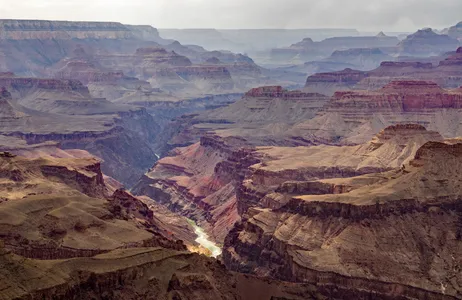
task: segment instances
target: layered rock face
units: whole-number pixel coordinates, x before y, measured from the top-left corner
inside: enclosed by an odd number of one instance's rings
[[[349,69],[335,72],[314,74],[308,77],[306,82],[305,89],[308,92],[317,92],[332,96],[337,91],[355,89],[361,89],[374,90],[382,87],[394,80],[423,80],[437,82],[441,87],[452,88],[456,88],[462,85],[462,76],[460,66],[462,59],[459,48],[456,52],[452,52],[448,57],[440,61],[435,67],[431,62],[405,61],[388,61],[382,62],[378,68],[370,71],[353,71]]]
[[[157,47],[151,47],[147,48],[139,48],[134,55],[111,55],[97,56],[92,58],[105,68],[110,68],[122,70],[126,74],[149,81],[152,87],[172,93],[174,97],[181,98],[194,98],[209,93],[216,94],[230,92],[234,92],[235,89],[234,80],[230,72],[225,65],[197,64],[193,65],[190,59],[175,52],[170,52],[163,48]],[[148,87],[142,86],[142,89],[148,92],[153,90]],[[240,69],[239,66],[232,64],[234,71]],[[236,73],[236,80],[244,75]],[[162,101],[162,95],[156,99]]]
[[[147,90],[151,88],[146,83],[135,79],[148,80],[157,88],[162,88],[171,92],[179,92],[181,98],[196,98],[211,94],[235,92],[242,92],[267,82],[274,82],[278,79],[262,74],[262,70],[250,58],[245,55],[219,51],[208,51],[198,46],[184,46],[179,43],[161,39],[155,29],[149,26],[131,26],[118,23],[92,22],[59,22],[51,21],[3,20],[0,26],[0,71],[11,71],[22,76],[46,77],[51,75],[66,79],[74,75],[71,79],[79,78],[86,84],[91,82],[90,88],[94,95],[99,95],[113,100],[125,96],[124,89],[133,91],[140,87]],[[206,63],[210,57],[217,57],[223,64],[218,65]],[[298,80],[292,84],[302,83]],[[119,89],[114,85],[122,85]],[[111,91],[105,93],[104,88]]]
[[[77,295],[85,298],[102,299],[166,299],[205,299],[209,300],[220,299],[241,299],[245,300],[258,299],[277,299],[314,300],[324,296],[333,299],[348,299],[345,293],[367,297],[373,294],[359,290],[335,290],[327,284],[297,284],[257,278],[252,276],[228,272],[222,264],[202,256],[161,248],[144,248],[119,250],[88,258],[79,258],[56,261],[42,261],[24,258],[1,249],[0,256],[0,277],[5,286],[1,293],[2,299],[26,299],[31,297],[38,298],[68,299]]]
[[[444,60],[440,62],[438,67],[445,70],[449,73],[454,76],[460,75],[461,72],[460,67],[462,64],[462,47],[459,47],[454,54],[450,56]]]
[[[142,79],[148,79],[156,73],[161,68],[167,69],[171,67],[186,66],[191,66],[192,64],[190,60],[186,57],[173,52],[168,51],[161,47],[145,47],[139,48],[133,53],[124,55],[113,54],[111,55],[104,55],[93,57],[102,66],[108,68],[115,68],[121,70],[130,76],[136,76]]]
[[[315,194],[342,193],[351,189],[358,184],[353,181],[336,182],[336,178],[344,178],[385,171],[400,167],[411,160],[418,149],[428,141],[443,141],[442,136],[436,132],[428,131],[420,125],[406,124],[388,127],[375,136],[370,142],[360,145],[343,147],[322,145],[317,146],[283,147],[258,147],[253,156],[259,157],[260,163],[250,167],[246,177],[237,190],[238,207],[241,214],[245,213],[249,208],[255,206],[276,209],[286,204],[292,195],[309,191]],[[364,182],[373,181],[373,177],[365,177]]]
[[[134,183],[138,177],[150,167],[154,154],[150,145],[155,139],[158,126],[150,115],[143,109],[117,105],[103,99],[95,99],[90,97],[88,89],[79,82],[66,80],[8,77],[0,77],[1,84],[12,91],[3,90],[8,94],[1,104],[3,113],[1,134],[20,138],[26,140],[30,144],[36,144],[48,141],[60,142],[63,148],[78,148],[88,150],[93,154],[104,159],[103,168],[106,173],[129,185]]]
[[[256,192],[246,189],[237,198],[253,196],[258,206],[247,210],[242,223],[234,228],[226,238],[223,257],[226,265],[231,269],[276,277],[297,282],[307,282],[336,281],[340,287],[359,286],[395,297],[410,298],[456,298],[460,297],[460,217],[459,175],[454,167],[462,163],[461,144],[452,145],[440,142],[425,142],[425,140],[441,137],[416,125],[388,127],[370,143],[355,149],[316,151],[314,146],[311,151],[319,154],[294,154],[302,150],[276,149],[262,149],[267,155],[260,164],[251,167],[253,174],[243,185],[255,185]],[[355,174],[342,167],[334,174],[328,171],[327,166],[345,166],[350,164],[358,171],[362,169],[370,174],[365,175]],[[308,168],[303,171],[295,169],[300,163],[305,163]],[[383,168],[366,170],[369,163]],[[401,167],[389,171],[385,171],[397,165]],[[271,176],[271,171],[278,172],[276,176]],[[301,177],[300,173],[305,174],[308,180]],[[244,203],[248,203],[247,198],[241,198]],[[290,179],[286,174],[295,174]],[[329,151],[339,151],[336,155]]]
[[[200,114],[179,120],[177,125],[181,127],[175,135],[170,138],[170,144],[186,144],[197,141],[204,132],[211,132],[223,137],[231,136],[245,138],[248,144],[255,145],[277,144],[286,145],[297,145],[310,144],[316,142],[313,138],[307,141],[295,135],[286,134],[288,130],[295,124],[315,117],[317,112],[328,102],[329,98],[323,95],[315,93],[306,93],[299,91],[289,91],[279,86],[268,86],[253,89],[246,93],[242,99],[228,106],[200,113]]]
[[[398,48],[402,55],[428,56],[442,53],[453,50],[459,46],[458,40],[451,37],[447,35],[440,35],[435,33],[432,29],[428,28],[426,29],[418,30],[417,32],[409,36],[404,40],[399,43]]]
[[[112,196],[108,196],[108,190],[104,183],[99,161],[92,158],[54,158],[46,155],[32,160],[6,153],[1,156],[2,182],[4,191],[0,205],[0,212],[3,216],[0,228],[4,247],[19,255],[31,258],[44,259],[56,259],[76,257],[87,257],[119,248],[153,246],[164,246],[179,250],[184,249],[184,245],[175,242],[174,238],[161,234],[168,230],[168,225],[158,222],[153,213],[144,203],[121,190],[115,192]],[[161,214],[159,218],[166,219]],[[150,234],[146,229],[152,230]]]
[[[73,158],[71,152],[66,153],[66,159],[46,156],[36,159],[29,159],[6,152],[0,152],[0,172],[3,192],[0,202],[0,276],[3,287],[0,292],[1,299],[26,299],[30,298],[65,299],[75,296],[98,299],[245,299],[294,296],[298,299],[317,299],[317,287],[265,280],[229,272],[217,261],[186,251],[185,245],[178,238],[188,238],[188,223],[177,216],[165,215],[159,205],[151,200],[150,207],[124,190],[117,190],[110,196],[98,163],[94,158]],[[329,288],[319,286],[319,293],[329,295]],[[90,155],[81,151],[80,155]]]
[[[167,206],[173,211],[183,214],[193,219],[206,229],[213,239],[221,243],[228,232],[239,219],[237,211],[235,192],[235,186],[243,178],[246,167],[253,164],[257,161],[251,156],[252,150],[240,147],[245,146],[245,141],[234,138],[223,139],[213,136],[203,136],[200,142],[185,148],[177,148],[171,155],[159,160],[155,166],[142,178],[132,190],[136,195],[146,195]]]
[[[432,130],[436,130],[446,137],[454,137],[460,135],[460,125],[458,119],[461,112],[461,93],[456,90],[446,90],[431,82],[419,81],[393,81],[377,91],[354,91],[336,92],[331,101],[324,111],[319,113],[317,117],[297,125],[300,130],[306,130],[317,137],[339,142],[354,143],[361,143],[370,139],[373,133],[389,125],[402,123],[417,122]]]
[[[143,40],[152,41],[162,44],[169,42],[169,41],[162,38],[160,36],[158,29],[148,25],[125,25],[127,24],[123,25],[128,28],[136,38]]]
[[[289,147],[249,148],[250,141],[233,137],[223,138],[216,136],[203,136],[200,142],[185,148],[178,148],[162,159],[140,180],[133,190],[135,194],[148,196],[176,211],[194,219],[211,234],[214,239],[221,242],[233,225],[248,208],[258,204],[257,198],[266,201],[277,201],[264,196],[278,189],[279,185],[292,180],[310,180],[320,178],[346,177],[388,170],[401,165],[409,160],[411,155],[424,143],[429,140],[442,140],[441,136],[434,132],[427,132],[424,127],[407,125],[392,127],[384,131],[373,141],[365,145],[346,147],[327,146],[305,147]],[[268,88],[251,91],[250,93],[268,92]],[[345,159],[337,159],[342,153]],[[262,162],[258,165],[251,166],[257,162]]]
[[[165,41],[156,35],[156,29],[149,26],[128,26],[114,22],[77,22],[34,20],[0,20],[0,51],[1,55],[0,66],[23,76],[47,76],[46,72],[49,67],[63,59],[67,58],[76,48],[83,49],[90,54],[130,53],[138,48],[157,46]]]
[[[111,101],[121,98],[141,90],[148,92],[153,91],[152,87],[147,81],[139,80],[138,78],[126,76],[121,70],[112,69],[111,67],[117,67],[117,64],[110,67],[105,67],[100,64],[99,60],[96,56],[89,54],[82,48],[76,48],[72,56],[65,58],[54,65],[48,73],[51,78],[79,80],[88,87],[91,95],[96,98],[105,98]]]
[[[357,84],[364,79],[368,77],[368,75],[365,71],[353,70],[349,68],[342,71],[325,73],[315,74],[308,77],[306,83],[304,91],[311,92],[321,93],[325,95],[332,95],[335,91],[340,90],[346,90],[351,89]]]
[[[83,60],[75,60],[73,61],[69,61],[60,69],[55,72],[54,77],[58,78],[69,79],[74,78],[72,79],[78,80],[84,84],[87,84],[91,82],[116,82],[124,78],[123,72],[102,72],[96,68],[93,64],[87,61]]]

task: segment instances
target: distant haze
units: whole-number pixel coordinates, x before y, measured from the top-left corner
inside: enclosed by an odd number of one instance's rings
[[[0,0],[0,18],[105,21],[117,21],[129,24],[148,24],[160,28],[230,28],[234,29],[245,28],[354,28],[364,31],[412,31],[423,27],[444,28],[462,21],[462,0],[297,0],[107,0]]]

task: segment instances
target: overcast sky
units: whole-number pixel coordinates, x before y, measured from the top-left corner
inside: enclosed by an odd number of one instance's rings
[[[462,21],[462,0],[0,0],[0,18],[75,20],[117,21],[129,24],[148,24],[160,28],[354,28],[365,31],[412,31],[419,28],[430,27],[441,29]]]

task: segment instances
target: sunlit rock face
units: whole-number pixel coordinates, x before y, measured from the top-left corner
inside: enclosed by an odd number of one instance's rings
[[[458,177],[452,167],[461,162],[461,144],[453,145],[453,141],[443,142],[441,136],[418,125],[409,124],[389,127],[376,136],[371,142],[361,146],[333,147],[325,146],[289,148],[263,148],[258,152],[264,152],[260,163],[250,167],[251,172],[237,193],[239,207],[244,211],[243,222],[234,228],[226,238],[223,257],[226,264],[230,269],[299,282],[311,282],[322,276],[331,280],[342,278],[343,285],[353,285],[367,282],[376,289],[383,284],[407,282],[400,293],[411,295],[418,291],[433,294],[456,295],[461,287],[450,280],[445,281],[447,268],[451,269],[458,264],[457,260],[441,259],[437,253],[450,253],[457,252],[461,243],[458,217],[452,217],[458,214]],[[412,258],[397,253],[413,253]],[[442,234],[447,237],[444,242],[439,241]],[[439,219],[438,223],[428,222],[435,218]],[[387,265],[387,271],[383,272],[383,265]]]

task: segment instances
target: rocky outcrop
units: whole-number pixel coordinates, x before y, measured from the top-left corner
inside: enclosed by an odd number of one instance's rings
[[[152,63],[162,64],[166,64],[172,66],[188,66],[192,64],[190,60],[187,57],[179,55],[173,51],[169,52],[165,48],[157,47],[150,47],[148,48],[140,48],[136,50],[135,56],[143,58],[143,59]]]
[[[108,195],[99,162],[92,158],[79,159],[73,158],[53,158],[49,156],[44,158],[32,159],[11,155],[1,157],[1,175],[5,183],[2,187],[4,200],[0,205],[0,212],[2,219],[0,234],[5,247],[22,256],[40,259],[56,259],[86,256],[91,256],[119,248],[163,245],[175,249],[184,249],[184,245],[177,243],[172,237],[164,236],[159,232],[153,235],[144,230],[137,222],[148,222],[153,218],[148,209],[138,210],[136,215],[129,211],[123,214],[121,209],[115,209],[116,201],[121,199],[120,192],[116,193],[109,203],[107,199]],[[142,202],[132,197],[129,201],[134,205]],[[121,223],[120,219],[131,220],[126,224]],[[124,202],[125,208],[131,207]]]
[[[371,153],[384,150],[381,161],[391,153],[397,153],[386,146],[394,138],[397,146],[410,137],[421,146],[401,152],[409,158],[398,168],[387,172],[353,177],[349,179],[331,179],[308,183],[287,182],[270,195],[274,202],[262,200],[259,204],[261,208],[249,208],[243,222],[232,230],[225,240],[224,261],[231,269],[276,277],[298,282],[319,282],[320,278],[341,281],[347,285],[357,284],[366,285],[375,290],[381,290],[390,284],[401,285],[394,296],[423,298],[459,297],[461,288],[456,279],[459,275],[460,262],[457,258],[460,245],[458,178],[454,166],[461,163],[461,144],[451,145],[440,142],[423,143],[412,134],[424,129],[416,124],[386,128],[367,148]],[[340,191],[331,186],[349,183],[350,188]],[[263,161],[259,169],[271,168],[271,157],[268,162]],[[307,159],[305,163],[316,165],[320,159]],[[287,166],[287,159],[274,166]],[[255,182],[256,189],[262,190],[260,182]],[[275,205],[275,201],[284,199],[282,203]],[[345,158],[351,156],[344,150]]]
[[[17,92],[21,94],[19,95],[26,93],[31,90],[36,88],[49,90],[68,91],[76,92],[88,95],[88,90],[80,81],[76,80],[64,80],[41,78],[30,78],[16,77],[13,73],[9,73],[9,75],[5,74],[0,77],[0,85],[6,89],[12,92]]]
[[[322,73],[309,76],[306,82],[305,89],[308,91],[322,93],[328,95],[332,95],[336,91],[355,89],[361,89],[374,90],[382,87],[394,80],[418,80],[433,81],[443,87],[450,88],[458,88],[462,83],[462,75],[459,67],[461,59],[460,53],[456,52],[451,52],[435,65],[431,62],[405,61],[385,61],[381,63],[379,67],[373,70],[365,72],[359,72],[354,80],[344,81],[346,73],[351,73],[352,76],[356,74],[349,70],[340,71],[329,73]]]
[[[452,67],[456,68],[461,65],[462,65],[462,47],[459,47],[454,54],[445,59],[445,60],[440,62],[439,65],[440,68],[449,67],[453,66]],[[459,71],[460,73],[460,70],[453,70],[455,71]]]
[[[410,35],[405,39],[399,43],[398,47],[401,54],[410,55],[420,56],[424,56],[437,55],[449,51],[453,50],[459,46],[459,42],[447,35],[440,35],[436,33],[430,28],[419,30],[415,33]]]
[[[417,81],[401,80],[389,83],[382,88],[375,91],[352,91],[336,92],[328,106],[314,118],[300,125],[304,130],[315,129],[311,133],[316,136],[338,141],[360,143],[364,142],[372,138],[371,132],[377,132],[390,124],[411,123],[419,119],[418,123],[432,130],[436,130],[446,137],[454,137],[460,134],[460,125],[458,121],[449,117],[449,115],[457,118],[461,111],[461,94],[456,90],[447,90],[440,88],[437,84],[426,81]],[[343,124],[341,130],[337,124]]]
[[[235,192],[235,185],[245,176],[246,168],[257,161],[252,156],[252,149],[240,148],[245,145],[245,141],[234,138],[222,139],[212,136],[204,136],[199,143],[180,149],[176,149],[174,153],[160,160],[138,183],[132,191],[137,195],[145,195],[167,206],[173,211],[181,213],[193,219],[207,230],[214,239],[220,242],[238,219]]]
[[[179,120],[183,129],[172,138],[191,143],[206,132],[210,132],[225,137],[229,135],[246,139],[251,145],[272,145],[276,144],[285,145],[296,145],[311,144],[320,142],[310,138],[304,139],[298,134],[293,135],[287,134],[287,130],[297,122],[313,118],[316,114],[330,99],[326,96],[315,93],[307,93],[300,91],[290,91],[278,86],[266,86],[253,89],[247,92],[242,99],[228,106],[204,112],[192,117],[185,124],[185,119]]]
[[[9,96],[3,100],[1,110],[3,114],[1,134],[7,136],[20,138],[31,144],[43,143],[48,141],[61,143],[62,147],[68,149],[77,148],[87,150],[104,160],[102,168],[109,175],[128,185],[133,184],[149,167],[155,155],[150,145],[154,142],[158,128],[152,117],[143,109],[116,105],[103,99],[94,99],[89,96],[88,90],[81,83],[67,80],[56,80],[29,78],[5,78],[0,78],[3,84],[12,88],[13,96],[5,89]]]
[[[305,88],[304,90],[308,92],[319,93],[327,95],[331,95],[338,90],[346,90],[351,89],[362,80],[368,77],[367,73],[363,71],[353,70],[348,68],[342,71],[327,73],[321,73],[309,76],[306,82]]]
[[[139,227],[144,228],[156,235],[162,237],[167,237],[167,239],[159,239],[159,245],[165,248],[171,248],[171,241],[181,241],[188,246],[194,246],[198,245],[195,241],[197,237],[192,227],[185,218],[171,212],[165,207],[157,203],[153,200],[147,197],[143,197],[139,198],[135,197],[124,189],[117,189],[109,198],[109,210],[113,213],[120,219],[131,219],[138,223]],[[178,242],[178,249],[182,250],[180,242]]]
[[[165,153],[174,148],[187,146],[199,141],[202,136],[209,133],[226,138],[228,136],[238,137],[248,145],[283,145],[290,146],[318,144],[325,141],[318,140],[312,136],[288,131],[297,123],[314,118],[329,100],[326,96],[315,93],[306,93],[302,91],[290,91],[278,86],[266,86],[250,90],[241,100],[234,102],[239,95],[233,95],[233,101],[227,103],[219,102],[217,108],[208,110],[178,118],[165,129],[161,134],[163,140],[168,141],[166,145],[159,145],[159,153]],[[208,99],[199,99],[203,101]]]
[[[218,261],[187,252],[184,245],[175,234],[185,230],[178,221],[180,217],[161,213],[159,205],[152,202],[149,204],[120,189],[109,196],[97,161],[92,158],[69,158],[73,155],[85,155],[69,152],[65,159],[48,156],[35,159],[28,159],[4,151],[0,155],[0,170],[2,197],[0,201],[0,280],[3,285],[0,294],[1,299],[18,299],[41,298],[68,299],[75,296],[98,299],[215,299],[254,299],[256,290],[263,288],[264,292],[256,293],[264,297],[298,295],[297,299],[314,298],[313,289],[318,289],[313,285],[296,285],[228,272]],[[329,287],[319,286],[320,293],[328,294]],[[159,209],[152,210],[155,205]]]
[[[184,67],[174,68],[173,71],[179,76],[184,79],[188,81],[197,81],[195,80],[204,81],[210,81],[213,89],[223,89],[225,90],[233,88],[233,85],[231,75],[227,68],[220,66],[190,66],[188,67]]]
[[[289,299],[300,300],[307,299],[314,300],[324,296],[333,299],[347,299],[352,296],[371,297],[382,300],[388,299],[389,292],[378,293],[362,287],[343,285],[338,281],[334,289],[327,280],[316,284],[299,284],[259,278],[252,276],[229,272],[219,263],[205,257],[182,252],[156,248],[146,248],[144,249],[129,249],[96,256],[92,258],[83,258],[63,260],[46,266],[40,261],[22,258],[2,249],[0,255],[0,277],[7,287],[0,292],[1,299],[26,299],[31,297],[40,298],[67,299],[76,295],[86,298],[103,299],[221,299]]]
[[[293,195],[304,194],[332,194],[343,193],[357,187],[356,183],[343,180],[335,181],[334,178],[345,178],[387,171],[401,166],[412,159],[418,148],[428,141],[440,141],[444,138],[436,132],[427,131],[423,126],[412,124],[406,124],[388,127],[380,132],[369,142],[362,145],[341,147],[324,145],[307,147],[259,147],[254,155],[260,158],[260,163],[250,167],[248,174],[237,190],[237,195],[239,212],[243,214],[250,208],[255,206],[275,209],[285,205]],[[372,177],[363,181],[374,181]]]

